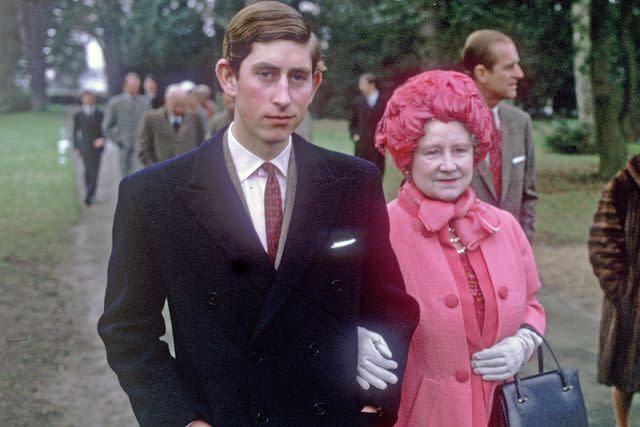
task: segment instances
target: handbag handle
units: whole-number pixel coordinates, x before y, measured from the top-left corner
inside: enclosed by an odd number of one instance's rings
[[[563,391],[568,391],[573,389],[573,387],[566,379],[564,371],[551,347],[545,338],[540,335],[544,344],[551,355],[558,369],[558,373],[560,377]],[[514,376],[514,380],[518,403],[523,403],[527,401],[527,397],[522,394],[520,387],[520,378],[517,372]],[[538,373],[541,375],[544,371],[543,345],[537,347],[538,369]]]

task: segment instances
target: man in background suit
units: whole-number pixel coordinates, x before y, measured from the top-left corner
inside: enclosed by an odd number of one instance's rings
[[[384,174],[385,162],[384,155],[379,152],[375,146],[375,133],[377,125],[384,113],[387,101],[386,97],[381,95],[377,87],[376,77],[370,73],[360,75],[358,88],[361,93],[354,101],[352,109],[352,117],[349,126],[351,137],[355,144],[355,155],[370,161],[376,165],[380,172],[381,176]]]
[[[119,189],[104,311],[97,327],[107,349],[107,357],[128,396],[141,426],[328,426],[393,425],[396,416],[407,349],[418,318],[418,304],[405,292],[399,268],[389,241],[389,226],[379,172],[369,162],[316,147],[291,132],[300,124],[322,79],[319,42],[298,11],[280,2],[259,1],[241,10],[229,22],[223,42],[223,56],[215,67],[221,88],[235,99],[234,122],[192,152],[146,169],[123,180]],[[175,346],[175,359],[160,338],[164,333],[162,307],[168,299]],[[390,385],[382,393],[365,393],[362,388]],[[397,379],[388,377],[396,366]]]
[[[471,186],[481,200],[512,213],[522,227],[528,239],[532,241],[534,233],[535,205],[537,198],[531,118],[527,113],[501,100],[513,100],[517,94],[517,82],[525,76],[519,64],[520,59],[515,45],[511,39],[503,33],[492,30],[479,30],[469,34],[464,47],[462,57],[463,66],[476,83],[484,100],[492,110],[495,124],[501,133],[501,144],[487,156],[487,160],[479,163],[475,171]]]
[[[105,135],[119,147],[120,151],[120,164],[122,176],[126,176],[142,168],[135,152],[137,144],[138,128],[142,115],[149,107],[149,103],[147,99],[139,94],[140,88],[140,77],[135,73],[128,73],[125,77],[123,87],[123,92],[113,97],[109,100],[106,112],[103,120],[102,127]]]
[[[76,151],[81,155],[84,166],[84,177],[86,194],[85,201],[86,206],[94,203],[100,164],[103,149],[105,142],[101,125],[103,118],[103,113],[96,108],[96,97],[91,91],[83,91],[81,95],[81,101],[82,105],[81,110],[75,113],[73,123],[73,141]]]
[[[185,111],[186,93],[177,85],[169,85],[165,93],[165,106],[148,112],[143,117],[139,135],[139,159],[145,167],[150,165],[186,152],[200,145],[204,139],[204,135],[199,116],[195,113]]]

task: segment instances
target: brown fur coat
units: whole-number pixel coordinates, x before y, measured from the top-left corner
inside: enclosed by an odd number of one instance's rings
[[[620,389],[629,392],[640,391],[640,295],[639,291],[640,285],[640,154],[631,159],[624,169],[619,172],[608,182],[598,206],[590,232],[588,244],[590,262],[604,292],[604,299],[601,319],[598,364],[598,382],[607,385],[614,385]]]

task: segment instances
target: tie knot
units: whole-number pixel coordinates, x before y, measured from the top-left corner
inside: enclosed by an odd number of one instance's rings
[[[262,166],[263,170],[267,173],[268,176],[274,175],[275,177],[276,168],[273,164],[269,162],[265,162]]]

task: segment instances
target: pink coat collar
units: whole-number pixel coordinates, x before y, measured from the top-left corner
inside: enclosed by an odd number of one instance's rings
[[[483,203],[477,200],[474,192],[470,187],[453,202],[431,199],[422,194],[412,182],[406,182],[399,191],[398,204],[417,220],[418,225],[429,234],[437,234],[446,227],[452,226],[464,245],[469,250],[475,250],[483,240],[500,229],[500,220],[498,216],[485,207]]]

